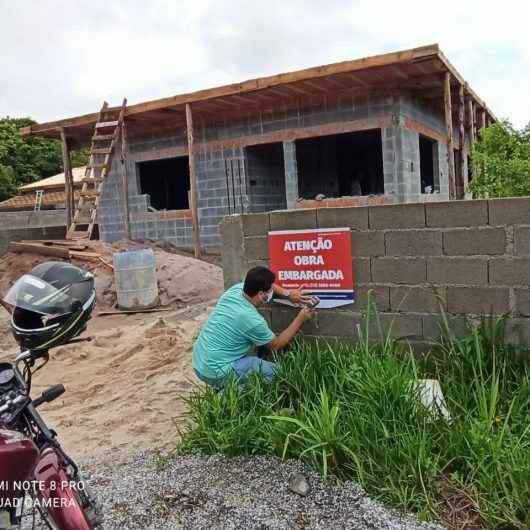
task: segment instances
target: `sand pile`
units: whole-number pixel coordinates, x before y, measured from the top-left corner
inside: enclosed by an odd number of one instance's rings
[[[116,301],[113,273],[106,265],[84,261],[75,263],[95,273],[98,304],[84,336],[92,337],[91,341],[69,345],[50,351],[50,364],[34,375],[32,396],[36,397],[47,387],[61,383],[66,386],[66,393],[54,402],[39,409],[50,426],[56,430],[63,445],[74,456],[104,455],[115,450],[126,452],[174,445],[176,437],[175,423],[181,421],[185,406],[179,396],[186,395],[197,381],[191,368],[191,351],[194,340],[210,309],[222,292],[222,271],[218,266],[154,244],[161,304],[172,309],[168,312],[144,314],[97,316],[99,311],[112,309]],[[4,293],[14,281],[37,264],[51,258],[39,255],[9,253],[0,259],[0,293]],[[11,335],[8,313],[0,307],[0,361],[13,361],[19,348]],[[126,242],[112,245],[100,242],[90,242],[90,251],[99,253],[111,264],[113,252],[128,248],[144,248],[148,245]]]
[[[191,349],[196,336],[208,313],[208,304],[200,304],[193,307],[160,314],[164,316],[140,315],[101,317],[91,320],[87,334],[93,337],[91,341],[65,346],[51,351],[49,364],[34,375],[32,395],[36,397],[47,387],[61,383],[67,388],[65,394],[53,402],[39,408],[48,425],[57,431],[62,445],[74,456],[106,456],[115,451],[122,453],[152,448],[167,448],[174,446],[176,438],[176,423],[182,422],[185,406],[182,400],[198,382],[191,369]],[[3,335],[1,360],[13,360],[16,345],[11,337]],[[7,316],[2,316],[1,328],[7,333]]]
[[[217,265],[193,258],[166,245],[162,248],[155,244],[145,244],[134,242],[121,242],[113,244],[97,241],[90,241],[88,251],[100,253],[108,263],[112,263],[112,254],[126,249],[153,248],[157,269],[157,274],[161,306],[181,307],[185,305],[203,302],[219,296],[222,291],[222,270]],[[0,259],[0,294],[4,294],[15,280],[41,262],[56,260],[56,258],[27,253],[20,254],[8,253]],[[96,277],[96,285],[98,305],[99,310],[114,309],[116,302],[114,276],[113,271],[101,263],[71,260],[77,265],[94,273]]]

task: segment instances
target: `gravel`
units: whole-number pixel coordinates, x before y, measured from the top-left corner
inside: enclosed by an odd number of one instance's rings
[[[268,457],[243,457],[231,458],[199,455],[179,456],[171,460],[159,458],[155,453],[142,453],[125,462],[93,462],[84,466],[83,473],[102,504],[105,521],[104,530],[227,529],[292,529],[360,530],[367,529],[440,530],[441,526],[417,522],[416,518],[391,511],[372,500],[357,484],[349,482],[338,485],[324,479],[299,462],[287,462]],[[311,490],[306,497],[289,490],[289,479],[293,473],[301,473],[308,481]]]

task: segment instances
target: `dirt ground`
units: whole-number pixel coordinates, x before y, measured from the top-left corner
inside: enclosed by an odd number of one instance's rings
[[[155,248],[161,302],[171,311],[128,315],[97,316],[99,311],[112,309],[115,302],[112,272],[104,267],[95,267],[98,304],[84,336],[90,336],[92,340],[58,348],[51,351],[49,364],[35,374],[32,395],[37,397],[46,387],[61,383],[67,388],[65,394],[52,403],[43,405],[39,409],[49,425],[57,431],[62,444],[73,457],[102,457],[134,452],[141,449],[168,448],[176,441],[175,423],[183,421],[185,406],[182,399],[198,382],[191,369],[191,348],[200,328],[222,290],[222,271],[217,265],[197,260],[185,255]],[[0,262],[0,289],[3,294],[10,283],[37,263],[47,259],[39,256],[7,254]],[[18,350],[9,328],[9,314],[0,307],[0,360],[13,360]],[[113,249],[106,247],[107,254]]]

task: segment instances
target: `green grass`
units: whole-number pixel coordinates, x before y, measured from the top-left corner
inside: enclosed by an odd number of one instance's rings
[[[208,388],[199,389],[187,399],[192,422],[181,434],[179,450],[236,455],[266,454],[303,460],[325,475],[358,481],[372,496],[400,510],[417,512],[422,518],[439,518],[443,490],[464,492],[488,528],[530,528],[530,365],[512,349],[499,345],[499,324],[484,321],[483,325],[471,331],[469,337],[459,340],[449,337],[426,358],[419,360],[405,347],[387,338],[379,345],[373,345],[365,338],[356,345],[336,343],[297,344],[279,356],[279,374],[273,383],[267,383],[256,375],[244,388],[231,383],[221,395]],[[435,378],[440,380],[452,421],[436,418],[420,404],[412,389],[411,382],[419,378]]]

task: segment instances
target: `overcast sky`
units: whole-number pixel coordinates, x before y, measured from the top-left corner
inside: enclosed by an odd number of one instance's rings
[[[289,0],[236,1],[168,0],[127,1],[115,0],[0,0],[0,116],[30,116],[41,122],[97,111],[105,98],[112,105],[119,105],[123,96],[133,103],[276,73],[438,42],[451,62],[498,117],[508,117],[518,128],[530,122],[530,7],[526,1],[448,0],[442,3],[425,0],[359,0],[355,1],[329,0],[309,1]]]

